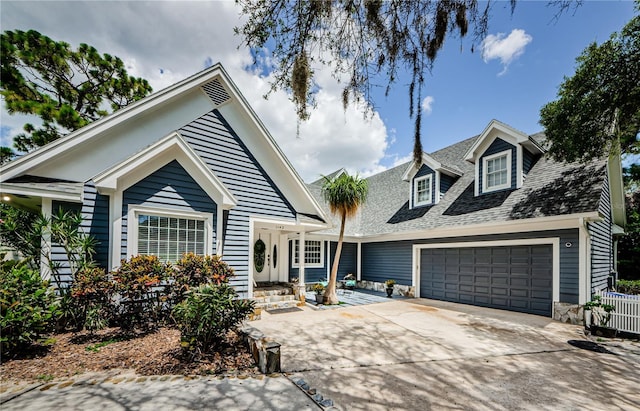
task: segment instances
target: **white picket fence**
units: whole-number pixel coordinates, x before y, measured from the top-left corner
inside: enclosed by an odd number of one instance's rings
[[[601,296],[603,304],[609,304],[615,306],[615,311],[611,312],[611,317],[607,325],[609,327],[615,328],[622,331],[640,334],[640,295],[630,295],[601,291],[595,293]]]

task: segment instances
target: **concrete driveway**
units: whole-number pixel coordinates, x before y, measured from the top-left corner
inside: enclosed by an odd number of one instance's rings
[[[581,327],[559,323],[543,317],[421,299],[414,299],[362,306],[318,311],[307,308],[300,312],[270,315],[266,314],[252,325],[282,344],[282,361],[284,369],[334,401],[337,408],[347,410],[519,410],[595,410],[640,409],[640,344],[636,342],[611,341],[598,343],[605,354],[575,347],[585,340]]]

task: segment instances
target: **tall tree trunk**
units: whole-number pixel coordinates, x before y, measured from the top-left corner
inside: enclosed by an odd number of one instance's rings
[[[346,214],[343,210],[341,218],[341,224],[339,238],[333,263],[330,276],[329,282],[324,295],[325,299],[325,303],[329,305],[334,305],[339,303],[336,291],[337,279],[337,274],[341,253],[342,246],[343,242],[344,232],[346,220]]]

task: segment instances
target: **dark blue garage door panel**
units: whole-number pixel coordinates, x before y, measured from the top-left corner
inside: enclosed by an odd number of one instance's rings
[[[536,314],[550,316],[552,307],[553,261],[552,245],[528,245],[523,246],[446,248],[438,249],[422,249],[420,267],[420,297],[430,298]]]

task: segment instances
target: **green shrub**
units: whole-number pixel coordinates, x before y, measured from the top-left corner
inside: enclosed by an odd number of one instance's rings
[[[90,331],[100,330],[108,326],[109,322],[114,319],[115,312],[113,298],[115,290],[115,286],[104,269],[97,267],[83,267],[76,274],[70,292],[73,299],[76,303],[80,310],[80,317],[78,323],[79,328],[83,328]]]
[[[120,293],[120,325],[124,328],[130,328],[137,325],[145,327],[158,325],[168,317],[169,311],[166,301],[167,295],[166,288],[160,286],[164,284],[173,272],[171,264],[161,262],[157,256],[151,255],[139,255],[127,260],[122,260],[119,268],[112,273],[116,293]]]
[[[56,317],[60,314],[58,299],[53,288],[49,286],[48,282],[42,280],[38,271],[28,268],[25,263],[12,264],[8,263],[3,263],[0,270],[0,339],[2,350],[2,356],[17,354],[21,350],[40,340],[43,335],[54,329]]]
[[[217,255],[210,255],[202,256],[191,253],[186,253],[182,257],[174,266],[173,281],[173,290],[175,301],[179,302],[183,300],[184,294],[192,288],[204,284],[211,283],[216,284],[227,283],[234,274],[233,269]]]
[[[228,283],[222,283],[218,285],[208,284],[199,286],[189,291],[185,300],[177,305],[173,311],[177,326],[181,333],[181,344],[184,349],[196,353],[209,351],[225,339],[226,333],[241,323],[254,309],[254,301],[239,300],[234,289]]]
[[[625,294],[640,295],[640,280],[619,280],[616,284],[616,291]]]

